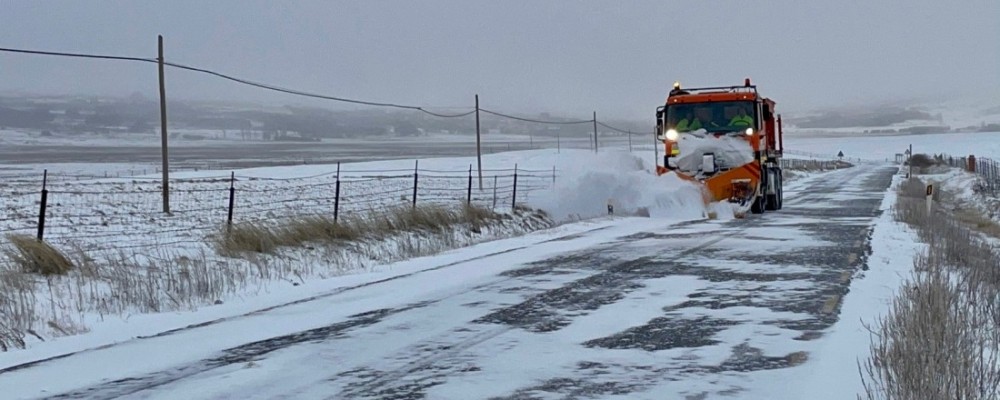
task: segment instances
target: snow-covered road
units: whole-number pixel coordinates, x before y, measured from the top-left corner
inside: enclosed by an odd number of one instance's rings
[[[580,224],[421,260],[425,267],[374,282],[342,287],[302,302],[43,361],[0,369],[0,385],[4,398],[343,399],[506,399],[583,398],[648,399],[762,398],[766,396],[809,397],[775,371],[810,364],[810,352],[819,348],[826,330],[837,321],[841,302],[855,273],[863,269],[870,249],[869,234],[896,167],[864,165],[796,181],[787,188],[784,210],[746,219],[697,221],[671,224],[652,218],[614,218]]]

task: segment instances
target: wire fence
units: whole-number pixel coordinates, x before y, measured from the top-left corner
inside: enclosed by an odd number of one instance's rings
[[[273,223],[293,218],[320,216],[335,219],[384,212],[395,207],[412,207],[431,204],[448,205],[470,204],[498,211],[508,211],[529,200],[539,192],[552,187],[559,175],[556,169],[534,170],[515,167],[507,169],[483,170],[483,188],[473,170],[440,170],[413,168],[405,170],[350,170],[296,178],[268,177],[237,175],[170,180],[173,207],[170,214],[160,212],[162,194],[159,182],[151,179],[102,179],[90,181],[58,180],[56,176],[36,177],[31,180],[4,179],[0,220],[0,233],[36,236],[56,245],[85,248],[89,251],[160,247],[167,245],[181,248],[185,245],[203,246],[208,238],[230,223]]]
[[[784,154],[813,158],[821,160],[831,160],[835,159],[850,162],[864,162],[879,161],[858,157],[852,157],[841,155],[843,153],[834,153],[826,154],[790,149],[782,149]]]
[[[813,171],[822,171],[846,168],[851,165],[845,161],[833,160],[801,159],[780,158],[780,164],[781,168],[786,169],[804,170]]]

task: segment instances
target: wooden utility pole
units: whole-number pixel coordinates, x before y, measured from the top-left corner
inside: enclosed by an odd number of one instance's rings
[[[909,145],[908,154],[908,161],[907,159],[908,165],[908,169],[907,178],[911,178],[912,176],[912,159],[913,155],[912,144]]]
[[[597,127],[596,111],[594,111],[593,116],[593,121],[592,119],[593,125],[594,143],[593,147],[596,154],[598,151]]]
[[[476,136],[477,152],[478,174],[479,190],[482,191],[483,189],[482,171],[481,152],[481,143],[480,120],[480,114],[479,101],[478,94],[475,95],[476,117]]]
[[[161,127],[162,174],[162,186],[163,208],[163,213],[170,213],[169,198],[169,176],[168,147],[167,124],[166,98],[165,93],[164,66],[163,43],[163,38],[160,34],[158,37],[158,58],[159,80],[160,109]]]

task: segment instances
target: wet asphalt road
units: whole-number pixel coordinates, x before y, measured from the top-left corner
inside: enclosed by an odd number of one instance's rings
[[[107,382],[51,398],[164,398],[205,385],[222,384],[218,377],[239,374],[244,365],[268,363],[305,366],[318,374],[278,373],[234,389],[233,398],[424,399],[465,397],[516,400],[559,398],[743,398],[743,380],[755,372],[793,367],[809,362],[806,343],[823,339],[824,331],[837,321],[840,305],[853,278],[865,268],[872,224],[895,167],[868,167],[864,170],[835,171],[807,189],[789,196],[782,211],[728,221],[697,221],[610,238],[600,245],[509,268],[493,278],[458,291],[395,308],[371,310],[334,325],[239,346],[169,370]]]

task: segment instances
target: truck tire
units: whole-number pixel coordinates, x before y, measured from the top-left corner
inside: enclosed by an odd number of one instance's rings
[[[783,171],[779,168],[777,171],[777,193],[778,191],[777,200],[777,208],[778,210],[782,209],[783,205]]]
[[[780,209],[780,180],[778,177],[779,171],[775,168],[768,168],[767,171],[768,180],[773,182],[775,194],[765,194],[764,196],[766,201],[764,206],[767,211],[774,211]]]

